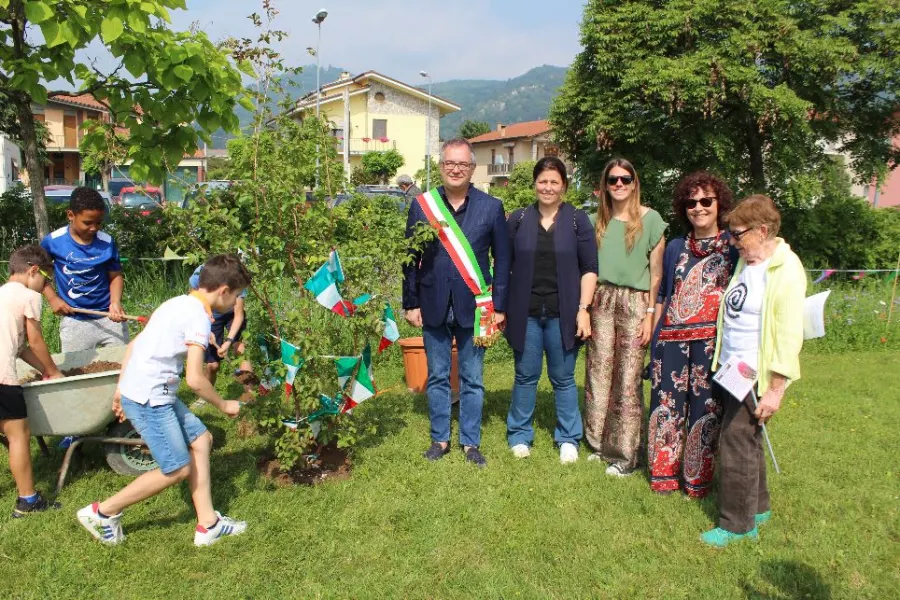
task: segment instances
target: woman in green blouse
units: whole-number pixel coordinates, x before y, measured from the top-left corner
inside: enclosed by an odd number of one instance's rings
[[[605,473],[616,476],[628,476],[636,469],[641,436],[643,399],[641,378],[646,348],[651,338],[654,304],[661,278],[666,224],[658,213],[640,204],[640,183],[633,165],[627,160],[619,158],[606,163],[601,180],[595,224],[598,248],[599,270],[598,284],[591,311],[592,337],[587,341],[585,395],[585,437],[594,452],[588,459],[609,462]]]

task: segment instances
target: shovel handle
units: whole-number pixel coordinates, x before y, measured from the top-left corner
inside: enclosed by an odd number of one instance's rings
[[[75,308],[73,306],[72,310],[73,312],[95,316],[105,317],[110,318],[110,312],[99,311],[87,309]],[[146,323],[148,317],[140,316],[124,315],[125,319],[138,321],[140,323]]]

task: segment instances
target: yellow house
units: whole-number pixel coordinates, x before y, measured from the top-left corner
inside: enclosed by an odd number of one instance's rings
[[[75,96],[50,96],[46,105],[32,104],[32,110],[36,120],[44,123],[49,134],[46,147],[50,163],[45,167],[44,180],[45,185],[61,184],[66,185],[75,185],[83,183],[96,186],[100,180],[92,181],[86,176],[82,167],[80,147],[81,140],[84,135],[83,125],[86,120],[107,120],[108,110],[88,93]]]
[[[32,111],[36,121],[43,122],[50,135],[46,146],[49,163],[44,169],[44,185],[84,185],[98,189],[104,184],[100,176],[84,173],[80,144],[85,134],[84,123],[89,120],[109,122],[109,109],[90,94],[73,95],[58,92],[50,94],[46,104],[32,104]],[[163,197],[167,200],[177,202],[182,199],[185,189],[193,183],[206,181],[207,160],[204,146],[191,155],[185,155],[176,168],[170,174],[162,186]],[[130,159],[114,167],[108,175],[115,178],[129,178]],[[22,168],[22,175],[28,173]]]
[[[505,186],[516,164],[525,161],[535,161],[546,156],[560,156],[558,147],[552,140],[552,128],[547,120],[539,120],[506,125],[498,123],[495,130],[470,139],[476,155],[476,167],[471,181],[479,188],[486,191],[492,186]]]
[[[342,156],[347,177],[360,162],[363,154],[370,151],[396,150],[403,156],[405,161],[398,174],[406,173],[410,175],[425,167],[425,158],[428,154],[436,160],[439,153],[439,120],[444,115],[461,110],[461,106],[374,71],[369,71],[353,77],[345,71],[337,81],[324,85],[319,91],[320,115],[330,123],[337,144],[338,154]],[[316,92],[300,98],[290,114],[298,120],[316,113]]]

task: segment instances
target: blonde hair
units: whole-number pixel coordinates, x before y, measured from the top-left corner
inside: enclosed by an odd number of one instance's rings
[[[602,247],[603,240],[609,223],[612,218],[612,202],[607,189],[607,178],[612,168],[617,167],[624,169],[634,178],[634,187],[628,200],[627,213],[628,220],[626,226],[625,242],[629,254],[642,233],[642,221],[640,197],[640,183],[637,173],[630,161],[623,158],[616,158],[609,161],[604,168],[600,183],[600,194],[598,204],[596,224],[596,235],[598,248]]]

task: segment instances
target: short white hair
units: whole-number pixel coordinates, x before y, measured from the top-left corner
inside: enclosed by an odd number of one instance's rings
[[[470,160],[474,165],[476,161],[474,149],[470,142],[466,139],[461,137],[457,137],[447,141],[441,146],[440,155],[442,163],[444,159],[444,154],[447,149],[451,147],[464,146],[469,150],[470,156]]]

